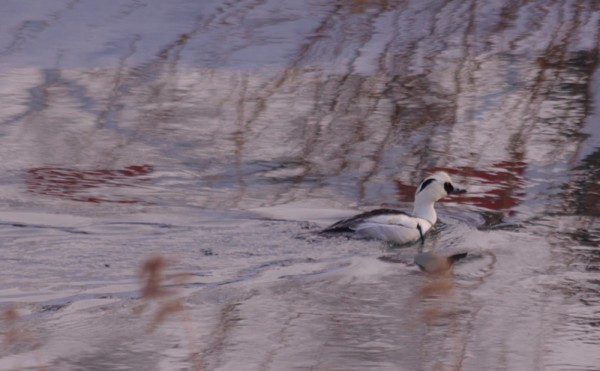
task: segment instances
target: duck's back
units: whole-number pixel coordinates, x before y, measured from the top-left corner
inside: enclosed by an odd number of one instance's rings
[[[328,227],[321,231],[321,233],[335,233],[354,232],[359,225],[368,221],[374,221],[381,217],[385,218],[392,216],[402,215],[410,217],[408,214],[402,211],[394,209],[377,209],[359,214],[352,217],[341,220]]]

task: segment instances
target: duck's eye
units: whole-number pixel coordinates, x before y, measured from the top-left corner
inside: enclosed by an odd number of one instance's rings
[[[436,180],[431,178],[430,179],[426,179],[423,181],[422,182],[420,187],[419,188],[418,192],[420,192],[424,189],[430,184],[434,181]]]
[[[448,182],[445,182],[444,184],[444,188],[447,193],[447,194],[451,194],[454,190],[454,188],[452,184]]]

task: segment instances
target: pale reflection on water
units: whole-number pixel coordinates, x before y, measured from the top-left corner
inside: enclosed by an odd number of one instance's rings
[[[0,16],[0,205],[0,304],[5,314],[4,349],[0,351],[0,369],[31,368],[74,369],[365,370],[596,369],[600,363],[598,325],[600,135],[599,6],[586,0],[559,4],[538,2],[357,1],[306,3],[292,1],[188,2],[137,1],[118,3],[55,0],[41,4],[7,1]],[[424,174],[443,169],[470,190],[467,195],[446,200],[438,206],[441,222],[423,245],[396,248],[373,241],[322,238],[312,233],[337,218],[382,205],[410,209],[414,187]],[[138,270],[145,258],[157,253],[169,258],[169,276],[189,272],[189,281],[177,287],[185,308],[175,310],[153,333],[147,330],[153,311],[140,312]],[[431,277],[419,271],[412,258],[423,250],[445,255],[469,252],[446,277]]]

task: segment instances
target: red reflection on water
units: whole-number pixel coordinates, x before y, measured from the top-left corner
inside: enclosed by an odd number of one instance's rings
[[[149,181],[144,176],[149,174],[155,169],[150,165],[133,165],[118,169],[101,169],[89,170],[55,167],[43,167],[28,169],[25,181],[28,191],[37,194],[52,196],[78,201],[96,203],[107,202],[128,204],[133,203],[143,203],[143,201],[136,199],[109,197],[86,196],[84,191],[99,187],[136,187]]]
[[[526,168],[526,163],[519,161],[505,161],[492,165],[491,170],[485,171],[470,167],[447,168],[441,167],[434,167],[426,170],[428,174],[438,171],[444,171],[451,175],[463,177],[469,181],[469,184],[478,185],[483,185],[483,188],[491,188],[478,193],[468,192],[462,195],[445,198],[440,202],[456,202],[470,204],[492,210],[508,210],[516,206],[521,203],[524,197],[523,186],[523,174]],[[413,201],[414,193],[417,187],[413,185],[406,185],[400,181],[396,181],[396,185],[398,190],[398,197],[400,201]]]

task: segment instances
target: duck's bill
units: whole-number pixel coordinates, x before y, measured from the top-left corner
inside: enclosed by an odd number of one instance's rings
[[[467,190],[465,189],[460,188],[456,187],[454,187],[450,194],[462,194],[467,193]]]

